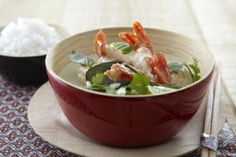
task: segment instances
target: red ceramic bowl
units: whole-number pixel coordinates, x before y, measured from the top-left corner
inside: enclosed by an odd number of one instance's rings
[[[121,96],[109,95],[88,90],[79,86],[77,78],[78,70],[75,63],[70,63],[68,55],[72,50],[76,50],[87,55],[93,55],[93,49],[92,45],[93,39],[98,30],[89,31],[75,35],[66,39],[57,45],[46,57],[46,67],[49,80],[61,107],[64,113],[71,123],[81,132],[91,138],[102,143],[114,146],[129,147],[135,147],[151,145],[159,143],[169,139],[174,136],[182,129],[198,110],[202,102],[204,97],[207,93],[208,86],[211,79],[214,67],[214,60],[212,56],[206,49],[196,42],[189,38],[182,35],[166,31],[154,29],[146,29],[156,49],[161,51],[171,58],[178,58],[178,60],[192,61],[192,57],[196,58],[199,62],[202,74],[202,78],[198,81],[174,92],[159,95]],[[130,28],[108,28],[104,30],[107,36],[108,42],[119,40],[117,34],[123,31],[130,31]]]

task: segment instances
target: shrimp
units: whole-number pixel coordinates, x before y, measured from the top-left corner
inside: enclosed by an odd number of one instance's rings
[[[108,44],[107,45],[105,34],[102,30],[99,31],[96,36],[94,42],[94,48],[96,53],[101,57],[106,57],[108,58],[117,60],[122,61],[133,66],[141,71],[153,81],[160,84],[169,84],[170,82],[170,76],[166,60],[163,54],[161,53],[157,53],[153,52],[153,49],[152,44],[141,24],[137,22],[134,22],[133,27],[133,29],[134,33],[127,32],[123,32],[119,33],[120,38],[130,45],[135,49],[128,54],[124,54],[120,51]]]
[[[110,70],[108,70],[103,74],[109,77],[110,79],[115,81],[118,80],[131,80],[133,77],[133,72],[126,67],[122,64],[118,63],[116,63],[112,65]]]
[[[98,56],[101,57],[105,58],[114,59],[126,62],[128,62],[127,56],[123,54],[118,50],[108,44],[107,45],[105,33],[101,30],[100,30],[95,37],[94,42],[94,49]]]
[[[147,35],[146,31],[144,29],[140,23],[136,21],[136,22],[133,23],[133,33],[131,32],[123,32],[119,33],[119,37],[124,41],[131,45],[132,46],[136,49],[138,49],[140,47],[144,47],[148,48],[152,53],[153,51],[153,46],[151,41]]]

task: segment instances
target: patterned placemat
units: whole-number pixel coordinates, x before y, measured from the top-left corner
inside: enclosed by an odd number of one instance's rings
[[[80,156],[67,152],[50,144],[39,136],[34,131],[30,125],[27,116],[27,109],[31,98],[39,86],[27,86],[23,87],[13,84],[15,83],[10,82],[5,79],[0,75],[0,156],[9,157],[70,157],[80,157]],[[183,157],[191,157],[189,156],[198,157],[199,155],[199,150],[185,155]]]
[[[30,100],[32,96],[37,89],[37,86],[32,86],[22,87],[18,86],[13,83],[6,81],[0,74],[0,156],[9,157],[43,157],[47,156],[52,157],[78,157],[78,156],[67,152],[52,145],[51,145],[35,133],[29,123],[27,117],[27,108]]]

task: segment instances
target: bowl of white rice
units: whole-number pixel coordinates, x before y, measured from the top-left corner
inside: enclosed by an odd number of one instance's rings
[[[47,53],[60,41],[69,34],[61,27],[56,25],[49,25],[43,21],[39,19],[29,18],[18,18],[17,20],[6,25],[0,28],[1,31],[0,36],[0,74],[8,80],[16,83],[20,85],[39,84],[47,81],[47,77],[45,67],[45,58]]]

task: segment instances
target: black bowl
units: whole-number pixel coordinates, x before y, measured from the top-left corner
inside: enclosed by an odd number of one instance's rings
[[[13,82],[19,85],[26,85],[41,84],[47,81],[47,76],[45,66],[45,59],[46,55],[32,56],[26,56],[20,57],[12,56],[0,55],[0,73],[2,76],[8,80]]]

